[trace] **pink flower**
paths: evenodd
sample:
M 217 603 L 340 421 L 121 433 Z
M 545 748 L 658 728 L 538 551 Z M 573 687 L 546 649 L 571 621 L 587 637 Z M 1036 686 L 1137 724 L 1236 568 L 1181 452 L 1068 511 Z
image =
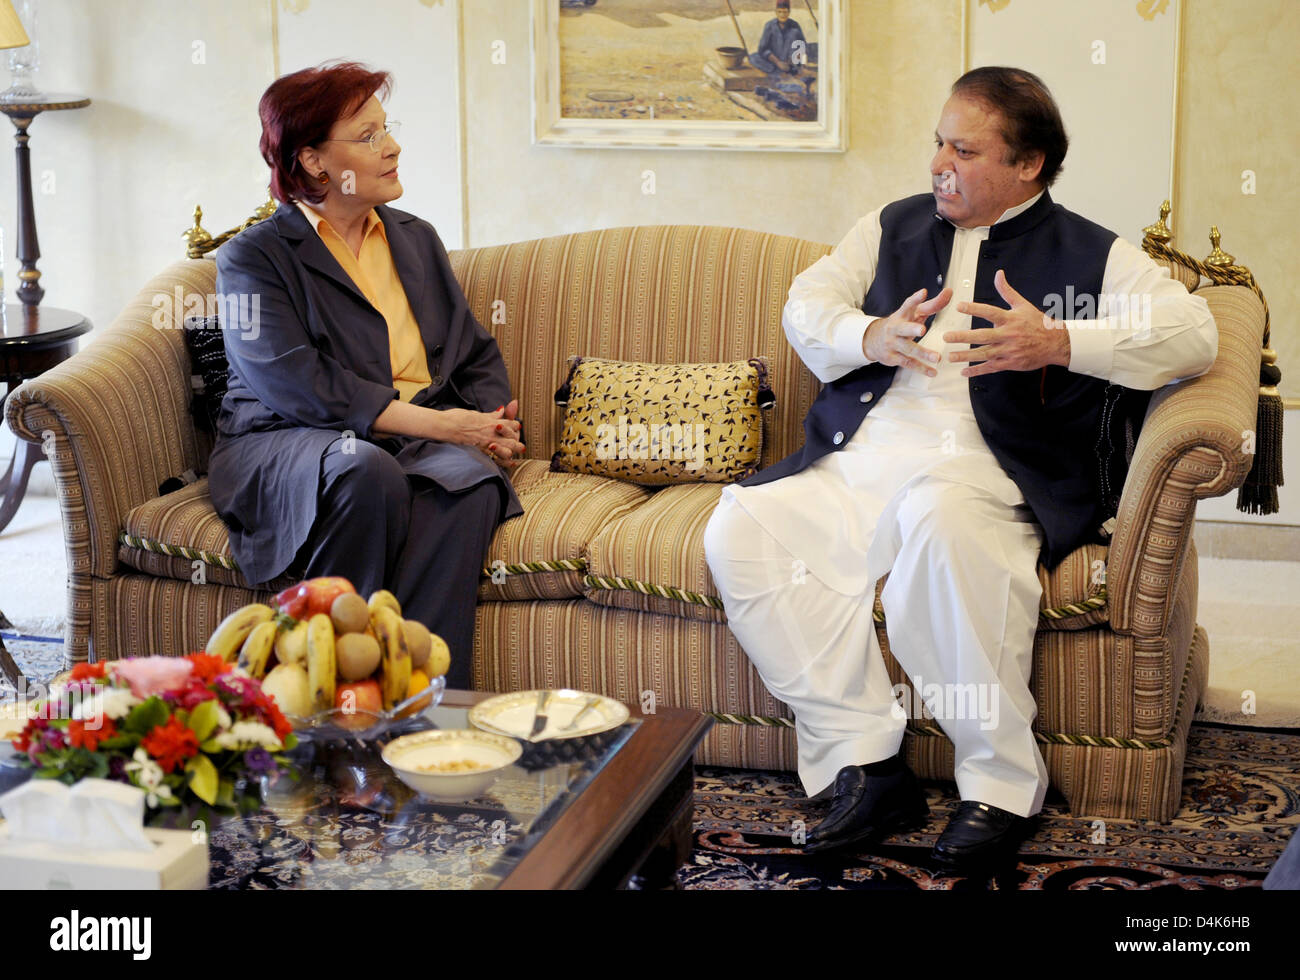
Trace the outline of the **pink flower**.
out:
M 163 694 L 184 687 L 193 671 L 193 664 L 186 658 L 156 657 L 136 658 L 114 662 L 109 667 L 115 678 L 128 684 L 135 696 L 142 698 Z

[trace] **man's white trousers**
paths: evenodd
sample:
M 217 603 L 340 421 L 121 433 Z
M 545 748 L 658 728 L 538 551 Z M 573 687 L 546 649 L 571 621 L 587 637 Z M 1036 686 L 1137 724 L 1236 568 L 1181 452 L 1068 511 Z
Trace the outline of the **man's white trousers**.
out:
M 955 776 L 960 795 L 1027 817 L 1040 811 L 1048 783 L 1046 768 L 1030 729 L 1037 709 L 1028 686 L 1041 593 L 1036 568 L 1042 533 L 1025 506 L 1009 506 L 1006 497 L 935 472 L 900 473 L 887 467 L 840 499 L 825 499 L 826 483 L 814 467 L 769 484 L 725 490 L 705 532 L 705 551 L 732 630 L 771 692 L 795 713 L 800 778 L 809 797 L 828 789 L 841 767 L 883 760 L 899 751 L 908 715 L 917 715 L 913 699 L 920 698 L 955 745 Z M 804 508 L 854 508 L 851 540 L 780 541 L 765 528 L 781 501 L 801 501 Z M 917 692 L 902 699 L 892 688 L 871 617 L 876 583 L 887 571 L 890 576 L 881 596 L 890 648 Z M 740 501 L 766 517 L 761 524 Z M 847 576 L 829 571 L 833 568 L 858 572 Z M 812 569 L 827 569 L 821 579 Z

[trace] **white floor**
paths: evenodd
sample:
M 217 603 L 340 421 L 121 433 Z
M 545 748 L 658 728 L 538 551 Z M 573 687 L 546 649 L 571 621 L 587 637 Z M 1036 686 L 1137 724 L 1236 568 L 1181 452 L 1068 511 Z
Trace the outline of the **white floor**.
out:
M 1300 562 L 1252 561 L 1200 558 L 1198 622 L 1208 630 L 1211 656 L 1209 685 L 1197 719 L 1269 727 L 1300 727 Z M 10 525 L 0 536 L 0 608 L 21 632 L 44 636 L 61 636 L 65 615 L 66 563 L 56 497 L 29 494 Z M 49 468 L 39 463 L 37 471 Z

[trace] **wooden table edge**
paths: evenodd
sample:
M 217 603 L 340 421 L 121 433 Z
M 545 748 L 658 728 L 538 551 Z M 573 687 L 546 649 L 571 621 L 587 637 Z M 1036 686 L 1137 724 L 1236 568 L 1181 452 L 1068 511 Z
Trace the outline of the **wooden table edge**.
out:
M 691 709 L 661 708 L 649 715 L 631 707 L 631 716 L 642 721 L 635 733 L 560 816 L 554 825 L 503 881 L 500 889 L 552 890 L 581 888 L 593 877 L 602 862 L 636 824 L 691 757 L 712 723 L 712 718 Z M 495 694 L 448 690 L 441 704 L 450 707 L 469 707 Z M 621 784 L 634 786 L 632 793 L 623 795 L 621 807 L 610 806 L 608 798 L 616 794 Z M 673 748 L 666 755 L 650 755 L 662 750 L 665 739 Z

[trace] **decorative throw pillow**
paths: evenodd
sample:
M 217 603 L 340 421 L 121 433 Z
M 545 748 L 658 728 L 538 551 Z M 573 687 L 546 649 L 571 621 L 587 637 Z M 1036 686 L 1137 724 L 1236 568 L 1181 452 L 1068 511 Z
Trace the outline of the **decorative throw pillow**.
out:
M 219 315 L 209 317 L 187 317 L 183 322 L 183 334 L 192 365 L 191 386 L 193 393 L 191 411 L 197 427 L 215 436 L 217 416 L 228 385 L 228 367 Z
M 662 485 L 685 482 L 735 482 L 756 473 L 762 449 L 762 411 L 776 402 L 767 380 L 767 364 L 760 358 L 728 363 L 663 365 L 573 357 L 568 379 L 555 395 L 555 402 L 566 408 L 559 448 L 552 458 L 551 470 L 604 476 L 645 485 Z

